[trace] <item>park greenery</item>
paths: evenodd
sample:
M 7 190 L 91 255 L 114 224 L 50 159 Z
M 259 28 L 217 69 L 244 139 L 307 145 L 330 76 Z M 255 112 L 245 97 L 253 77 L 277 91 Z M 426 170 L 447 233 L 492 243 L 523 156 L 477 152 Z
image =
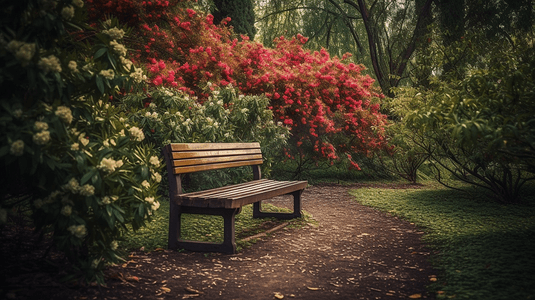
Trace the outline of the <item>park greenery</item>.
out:
M 492 211 L 505 204 L 525 205 L 532 199 L 526 196 L 535 172 L 535 90 L 534 5 L 528 1 L 501 0 L 491 1 L 366 1 L 362 0 L 246 1 L 246 6 L 236 6 L 236 1 L 32 0 L 7 2 L 0 14 L 0 85 L 4 92 L 0 98 L 0 159 L 4 167 L 0 203 L 0 232 L 10 224 L 28 221 L 38 234 L 54 239 L 54 248 L 62 252 L 72 265 L 71 278 L 103 284 L 102 271 L 107 264 L 121 260 L 121 249 L 133 247 L 134 231 L 163 218 L 159 209 L 166 197 L 165 174 L 160 155 L 161 147 L 172 142 L 220 142 L 259 141 L 264 155 L 263 175 L 306 179 L 318 171 L 336 180 L 404 179 L 414 183 L 429 178 L 468 194 L 467 185 L 483 189 L 486 201 L 471 198 L 482 211 Z M 450 192 L 435 187 L 437 195 L 425 200 L 418 192 L 391 196 L 384 202 L 364 193 L 363 202 L 415 220 L 433 232 L 451 220 L 441 217 L 432 225 L 426 220 L 442 212 L 436 209 L 423 210 L 436 202 L 463 208 L 459 211 L 478 222 L 483 219 L 469 207 L 460 206 Z M 439 259 L 449 283 L 462 281 L 448 268 L 457 254 L 446 243 L 460 237 L 456 230 L 429 239 L 447 255 Z M 238 182 L 250 176 L 249 170 L 239 169 L 194 178 L 192 188 L 220 185 L 224 181 Z M 491 236 L 502 238 L 507 232 L 476 232 L 471 236 L 492 245 Z M 465 287 L 453 284 L 444 289 L 446 295 L 460 294 Z M 461 254 L 476 258 L 480 249 L 471 248 Z M 519 236 L 523 231 L 511 225 L 507 233 Z M 410 215 L 410 210 L 421 211 L 421 216 Z M 516 212 L 503 218 L 514 221 Z M 532 223 L 525 228 L 532 234 Z

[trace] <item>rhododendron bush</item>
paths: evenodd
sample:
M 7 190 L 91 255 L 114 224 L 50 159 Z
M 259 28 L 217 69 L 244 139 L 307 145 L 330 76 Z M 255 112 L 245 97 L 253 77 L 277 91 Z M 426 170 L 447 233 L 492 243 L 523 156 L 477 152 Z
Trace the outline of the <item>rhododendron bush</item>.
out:
M 96 21 L 111 13 L 134 28 L 137 39 L 131 40 L 129 45 L 136 50 L 132 60 L 146 67 L 152 85 L 178 89 L 198 98 L 201 104 L 208 96 L 206 89 L 208 83 L 218 86 L 235 85 L 244 95 L 265 95 L 271 100 L 269 105 L 276 121 L 290 129 L 292 135 L 288 155 L 290 157 L 309 155 L 316 159 L 325 158 L 332 161 L 342 158 L 351 160 L 351 154 L 356 153 L 364 154 L 384 146 L 383 129 L 386 120 L 379 110 L 379 101 L 382 97 L 369 76 L 361 74 L 363 66 L 343 62 L 345 58 L 330 57 L 327 51 L 313 52 L 303 49 L 306 38 L 299 36 L 289 39 L 279 38 L 274 49 L 267 48 L 244 37 L 239 43 L 228 27 L 213 25 L 213 16 L 203 14 L 191 8 L 193 3 L 182 1 L 88 0 L 91 5 L 89 11 L 92 18 Z

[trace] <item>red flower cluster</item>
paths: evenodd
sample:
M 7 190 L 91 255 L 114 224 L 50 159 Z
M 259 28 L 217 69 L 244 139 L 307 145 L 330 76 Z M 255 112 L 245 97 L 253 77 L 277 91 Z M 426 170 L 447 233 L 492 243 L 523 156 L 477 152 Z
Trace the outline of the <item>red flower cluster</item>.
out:
M 208 96 L 202 91 L 208 82 L 224 86 L 232 84 L 245 94 L 255 95 L 264 94 L 271 99 L 271 107 L 276 120 L 291 128 L 293 145 L 301 149 L 308 147 L 316 156 L 334 160 L 339 159 L 338 153 L 365 153 L 386 146 L 383 133 L 386 117 L 380 113 L 378 104 L 372 104 L 371 99 L 383 97 L 373 86 L 373 79 L 361 73 L 363 66 L 344 62 L 347 58 L 330 57 L 327 51 L 312 52 L 302 48 L 307 38 L 300 35 L 288 40 L 283 37 L 276 40 L 276 47 L 271 49 L 242 37 L 241 42 L 234 38 L 228 27 L 213 25 L 213 15 L 204 16 L 188 7 L 186 1 L 176 1 L 87 0 L 92 5 L 89 11 L 92 18 L 101 18 L 108 14 L 114 15 L 134 28 L 136 40 L 130 46 L 137 50 L 133 59 L 139 63 L 145 64 L 154 85 L 163 85 L 180 89 L 198 97 L 202 101 Z

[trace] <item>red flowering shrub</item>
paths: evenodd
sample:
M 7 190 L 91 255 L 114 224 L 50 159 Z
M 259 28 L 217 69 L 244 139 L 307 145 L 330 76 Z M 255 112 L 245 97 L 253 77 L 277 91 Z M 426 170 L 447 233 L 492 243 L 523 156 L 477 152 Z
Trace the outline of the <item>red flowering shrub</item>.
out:
M 270 106 L 277 121 L 291 129 L 293 154 L 310 155 L 315 158 L 339 159 L 342 154 L 351 161 L 351 153 L 365 153 L 384 146 L 383 129 L 386 119 L 379 111 L 379 104 L 372 103 L 372 99 L 383 97 L 372 85 L 374 80 L 361 73 L 363 66 L 343 63 L 345 58 L 331 58 L 327 51 L 311 52 L 302 48 L 307 39 L 299 35 L 290 40 L 279 38 L 274 49 L 267 48 L 244 37 L 241 42 L 234 38 L 230 29 L 224 26 L 215 26 L 211 15 L 206 16 L 192 9 L 189 1 L 88 0 L 90 16 L 95 20 L 111 13 L 134 28 L 135 33 L 131 37 L 131 47 L 135 49 L 134 61 L 146 66 L 152 85 L 179 89 L 197 97 L 202 102 L 208 96 L 203 91 L 209 81 L 215 86 L 235 85 L 244 95 L 255 95 L 264 94 L 271 99 Z

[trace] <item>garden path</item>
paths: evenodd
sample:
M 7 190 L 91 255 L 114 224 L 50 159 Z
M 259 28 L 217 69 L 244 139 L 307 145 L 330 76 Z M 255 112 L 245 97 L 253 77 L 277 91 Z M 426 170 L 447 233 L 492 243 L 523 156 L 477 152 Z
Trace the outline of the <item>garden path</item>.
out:
M 325 185 L 308 187 L 303 196 L 303 209 L 312 215 L 319 224 L 310 224 L 303 228 L 284 228 L 272 233 L 236 255 L 192 253 L 182 253 L 165 250 L 148 253 L 141 252 L 133 253 L 126 264 L 112 268 L 107 273 L 108 286 L 104 288 L 95 287 L 79 289 L 66 294 L 57 293 L 54 299 L 114 299 L 317 299 L 434 299 L 433 295 L 427 293 L 425 287 L 433 279 L 435 274 L 428 260 L 430 254 L 420 240 L 423 234 L 416 226 L 408 222 L 359 204 L 347 193 L 350 189 L 368 186 L 363 183 L 351 186 Z M 291 199 L 279 197 L 269 201 L 278 206 L 290 205 Z M 407 188 L 403 185 L 385 185 L 380 187 Z

